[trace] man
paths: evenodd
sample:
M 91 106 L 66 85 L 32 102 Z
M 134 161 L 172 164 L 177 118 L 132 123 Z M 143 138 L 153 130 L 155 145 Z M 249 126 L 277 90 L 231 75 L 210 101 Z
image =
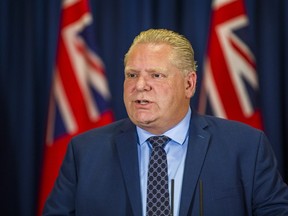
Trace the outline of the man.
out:
M 74 138 L 70 143 L 57 180 L 44 209 L 44 215 L 118 215 L 144 215 L 182 215 L 229 216 L 270 215 L 288 215 L 288 189 L 277 171 L 276 161 L 266 136 L 260 131 L 240 123 L 207 116 L 201 116 L 189 108 L 190 100 L 194 94 L 196 86 L 196 64 L 194 60 L 194 53 L 190 43 L 186 38 L 174 32 L 161 29 L 155 30 L 151 29 L 143 32 L 136 37 L 125 57 L 124 101 L 129 118 L 114 123 L 104 127 L 92 130 Z M 157 200 L 153 194 L 158 190 L 150 191 L 151 181 L 150 164 L 155 154 L 158 159 L 153 159 L 154 165 L 158 169 L 156 161 L 161 162 L 163 178 L 158 186 L 164 190 L 159 193 L 163 201 Z M 160 140 L 165 143 L 162 147 L 154 147 L 152 139 Z M 158 207 L 165 208 L 166 213 L 156 213 Z M 154 154 L 156 148 L 161 152 Z M 169 201 L 164 201 L 168 194 Z

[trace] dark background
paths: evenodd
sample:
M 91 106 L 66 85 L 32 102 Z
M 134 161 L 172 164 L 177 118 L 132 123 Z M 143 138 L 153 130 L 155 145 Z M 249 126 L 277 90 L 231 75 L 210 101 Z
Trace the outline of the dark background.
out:
M 1 215 L 34 215 L 36 209 L 39 178 L 40 173 L 49 95 L 56 49 L 60 10 L 60 0 L 0 0 L 0 7 L 0 172 L 0 209 Z M 168 28 L 179 32 L 189 38 L 193 45 L 198 63 L 198 91 L 193 101 L 193 105 L 197 107 L 202 75 L 202 64 L 207 42 L 210 14 L 211 0 L 90 0 L 94 20 L 95 30 L 99 47 L 99 53 L 105 64 L 112 97 L 112 106 L 116 119 L 127 117 L 122 100 L 123 62 L 123 56 L 134 38 L 140 31 L 150 28 Z M 257 63 L 261 97 L 261 107 L 264 124 L 264 129 L 270 140 L 278 160 L 280 171 L 288 182 L 288 164 L 287 160 L 288 152 L 288 0 L 245 0 L 250 21 L 251 35 L 254 41 L 253 48 Z

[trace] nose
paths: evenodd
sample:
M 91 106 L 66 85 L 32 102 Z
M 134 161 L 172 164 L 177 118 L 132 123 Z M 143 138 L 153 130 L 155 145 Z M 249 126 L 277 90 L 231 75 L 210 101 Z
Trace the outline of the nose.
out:
M 144 78 L 146 77 L 140 76 L 139 76 L 136 83 L 136 89 L 139 91 L 147 91 L 151 89 L 151 88 L 146 79 Z

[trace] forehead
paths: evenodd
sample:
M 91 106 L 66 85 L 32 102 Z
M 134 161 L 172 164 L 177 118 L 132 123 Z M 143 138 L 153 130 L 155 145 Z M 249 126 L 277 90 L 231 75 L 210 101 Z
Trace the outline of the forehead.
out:
M 137 44 L 131 51 L 128 58 L 124 69 L 125 73 L 134 72 L 159 72 L 167 74 L 178 74 L 178 73 L 182 74 L 181 70 L 176 67 L 173 62 L 173 56 L 172 47 L 167 44 Z
M 132 47 L 127 58 L 126 66 L 140 63 L 149 63 L 158 62 L 158 63 L 167 61 L 166 62 L 171 60 L 171 53 L 172 49 L 170 45 L 162 43 L 161 44 L 147 43 L 139 43 L 141 44 L 137 44 Z

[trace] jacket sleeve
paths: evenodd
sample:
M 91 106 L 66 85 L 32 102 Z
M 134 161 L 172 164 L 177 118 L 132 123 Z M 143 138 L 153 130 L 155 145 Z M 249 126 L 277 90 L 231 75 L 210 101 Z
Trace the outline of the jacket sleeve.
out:
M 281 177 L 278 171 L 276 159 L 266 136 L 262 132 L 259 142 L 257 158 L 255 166 L 255 170 L 253 190 L 253 215 L 262 216 L 268 216 L 274 215 L 281 216 L 288 215 L 288 188 Z
M 68 146 L 67 152 L 62 164 L 60 171 L 54 186 L 44 206 L 43 215 L 46 216 L 58 215 L 69 216 L 75 215 L 75 194 L 77 182 L 77 175 L 75 163 L 73 147 L 72 142 Z

